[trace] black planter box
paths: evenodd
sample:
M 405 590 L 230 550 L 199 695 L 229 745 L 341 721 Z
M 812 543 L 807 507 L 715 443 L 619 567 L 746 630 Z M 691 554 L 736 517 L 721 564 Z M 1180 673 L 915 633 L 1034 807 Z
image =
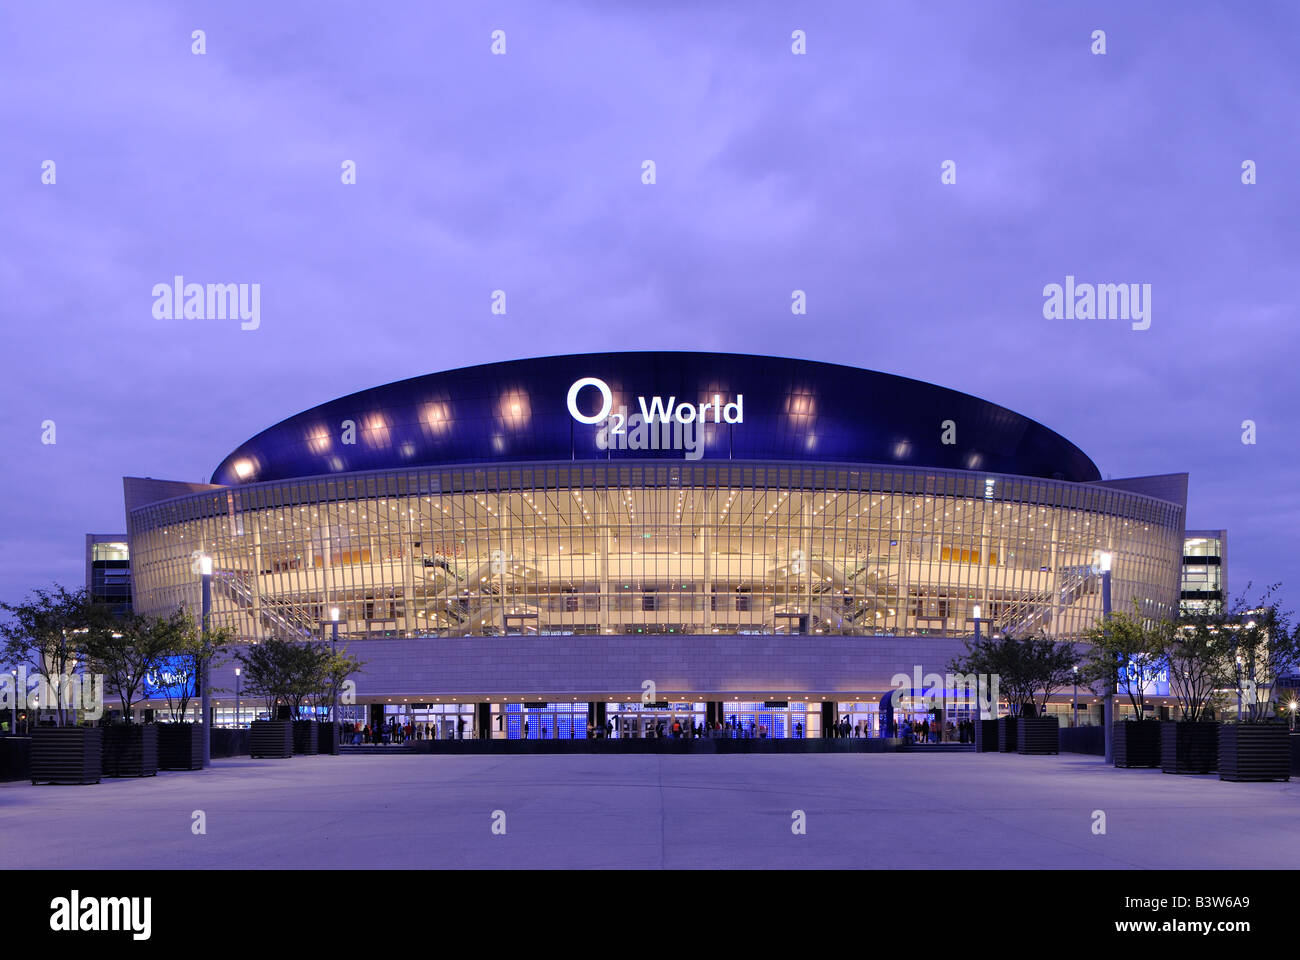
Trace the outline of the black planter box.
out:
M 340 730 L 333 722 L 319 722 L 317 733 L 317 753 L 323 755 L 339 755 L 339 737 L 335 735 Z
M 113 724 L 103 728 L 102 763 L 103 775 L 109 777 L 140 777 L 157 775 L 159 760 L 159 748 L 157 728 L 155 724 Z
M 288 758 L 293 755 L 294 749 L 292 722 L 287 720 L 255 720 L 250 725 L 249 752 L 250 758 Z
M 998 748 L 998 719 L 980 719 L 975 722 L 975 752 L 996 752 Z
M 1123 768 L 1152 768 L 1161 766 L 1161 722 L 1145 721 L 1122 721 L 1113 723 L 1113 766 Z
M 318 722 L 314 720 L 294 720 L 292 724 L 292 747 L 294 755 L 316 755 L 318 751 Z
M 30 778 L 30 753 L 31 741 L 29 736 L 0 736 L 0 782 L 9 781 L 25 780 Z
M 1220 780 L 1239 781 L 1289 780 L 1291 771 L 1290 746 L 1288 726 L 1280 723 L 1239 723 L 1220 725 L 1218 740 L 1218 768 Z
M 31 728 L 31 752 L 30 775 L 33 784 L 44 782 L 77 784 L 98 783 L 103 775 L 103 728 L 75 727 L 38 727 Z
M 998 752 L 1005 753 L 1012 753 L 1017 751 L 1017 736 L 1018 730 L 1017 725 L 1019 718 L 1007 716 L 996 719 Z
M 1206 774 L 1218 769 L 1218 737 L 1219 725 L 1215 723 L 1190 721 L 1163 721 L 1161 725 L 1161 768 L 1164 773 L 1175 774 Z
M 202 737 L 205 725 L 185 722 L 157 724 L 158 740 L 159 768 L 165 770 L 195 770 L 202 769 L 203 762 L 202 751 Z
M 1016 750 L 1020 755 L 1037 755 L 1060 754 L 1059 719 L 1053 715 L 1044 717 L 1022 717 L 1017 719 Z

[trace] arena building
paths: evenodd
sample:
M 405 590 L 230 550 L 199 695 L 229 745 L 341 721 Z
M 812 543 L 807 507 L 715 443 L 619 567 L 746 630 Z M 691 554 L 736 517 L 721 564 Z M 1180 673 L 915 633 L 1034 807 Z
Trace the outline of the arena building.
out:
M 228 454 L 206 484 L 125 479 L 133 609 L 152 614 L 200 604 L 196 556 L 213 558 L 213 619 L 250 643 L 269 637 L 319 639 L 334 607 L 340 611 L 341 637 L 366 666 L 357 679 L 360 703 L 470 736 L 574 736 L 608 721 L 624 736 L 664 718 L 754 720 L 775 736 L 816 736 L 832 716 L 878 731 L 878 702 L 897 673 L 942 672 L 974 630 L 1076 637 L 1101 615 L 1099 557 L 1111 555 L 1113 607 L 1166 615 L 1178 610 L 1187 488 L 1186 474 L 1104 481 L 1093 461 L 1065 438 L 1028 418 L 978 398 L 918 381 L 827 363 L 730 354 L 651 352 L 574 355 L 489 364 L 403 380 L 324 403 L 264 430 Z M 224 691 L 217 719 L 230 719 L 235 678 L 228 663 L 212 679 Z

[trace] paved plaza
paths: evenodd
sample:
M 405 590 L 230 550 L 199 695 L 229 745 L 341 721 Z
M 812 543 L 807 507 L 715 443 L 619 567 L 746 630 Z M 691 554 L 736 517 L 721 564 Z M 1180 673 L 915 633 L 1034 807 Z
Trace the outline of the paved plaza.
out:
M 353 756 L 215 760 L 211 770 L 81 786 L 33 786 L 27 782 L 0 784 L 0 847 L 7 863 L 42 868 L 716 868 L 1293 868 L 1300 856 L 1300 783 L 1227 783 L 1212 777 L 1167 776 L 1158 771 L 1109 769 L 1097 757 L 958 754 L 808 755 Z M 792 812 L 806 814 L 806 835 L 792 834 Z M 1094 810 L 1106 813 L 1106 835 L 1093 834 Z M 191 833 L 196 809 L 206 816 L 206 836 Z M 493 835 L 493 811 L 505 812 L 505 835 Z

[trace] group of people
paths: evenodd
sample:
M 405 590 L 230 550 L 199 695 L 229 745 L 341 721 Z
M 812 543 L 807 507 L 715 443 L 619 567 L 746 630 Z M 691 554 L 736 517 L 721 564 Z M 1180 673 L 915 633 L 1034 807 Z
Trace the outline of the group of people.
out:
M 645 728 L 644 737 L 652 739 L 735 739 L 766 738 L 770 735 L 767 726 L 750 720 L 747 724 L 741 723 L 734 714 L 727 722 L 710 721 L 696 722 L 689 718 L 659 718 Z M 615 729 L 614 719 L 607 719 L 603 727 L 589 722 L 587 733 L 588 738 L 613 738 Z M 637 720 L 631 720 L 620 732 L 620 736 L 626 738 L 638 736 Z M 802 723 L 795 723 L 796 736 L 803 736 Z
M 881 724 L 886 727 L 886 736 L 901 738 L 910 743 L 974 742 L 973 724 L 969 721 L 943 722 L 935 715 L 909 720 L 901 717 L 891 723 L 882 717 Z M 831 738 L 857 738 L 874 736 L 868 721 L 851 721 L 850 715 L 844 715 L 841 719 L 827 728 L 824 735 Z
M 955 723 L 950 720 L 942 724 L 935 716 L 924 719 L 909 722 L 905 720 L 899 722 L 896 736 L 901 737 L 906 743 L 930 743 L 951 742 L 970 743 L 974 742 L 974 723 L 969 720 L 962 720 Z
M 350 725 L 352 744 L 397 744 L 428 739 L 465 739 L 466 720 L 449 716 L 442 721 L 419 722 L 389 718 L 385 723 L 374 726 L 357 721 Z M 694 722 L 690 719 L 659 718 L 646 728 L 643 736 L 650 738 L 766 739 L 770 736 L 767 726 L 750 719 L 744 723 L 734 714 L 725 721 Z M 900 737 L 909 743 L 936 743 L 955 740 L 962 743 L 974 742 L 974 726 L 970 720 L 941 722 L 936 716 L 910 720 L 899 718 L 887 735 Z M 830 738 L 859 738 L 872 736 L 871 727 L 866 721 L 855 721 L 847 714 L 823 730 L 823 736 Z M 616 730 L 614 719 L 609 717 L 602 726 L 590 721 L 587 726 L 587 739 L 613 738 Z M 804 723 L 796 721 L 790 731 L 794 739 L 802 739 L 805 735 Z M 620 737 L 638 736 L 634 725 L 620 730 Z M 538 732 L 544 740 L 553 734 L 545 724 Z M 530 736 L 526 717 L 521 725 L 524 739 Z
M 408 719 L 401 723 L 395 718 L 390 718 L 384 723 L 374 726 L 357 721 L 351 724 L 352 743 L 357 745 L 364 744 L 398 744 L 427 739 L 434 740 L 439 739 L 439 734 L 448 739 L 464 739 L 466 723 L 463 718 L 445 718 L 440 728 L 438 721 L 418 722 Z

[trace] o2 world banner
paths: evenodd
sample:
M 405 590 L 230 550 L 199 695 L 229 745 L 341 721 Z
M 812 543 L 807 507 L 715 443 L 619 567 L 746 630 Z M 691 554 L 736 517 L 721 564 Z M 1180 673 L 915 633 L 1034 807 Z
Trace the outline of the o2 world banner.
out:
M 162 667 L 145 676 L 144 691 L 146 699 L 154 699 L 177 698 L 183 693 L 187 685 L 196 697 L 199 693 L 197 679 L 191 675 L 182 657 L 171 657 L 164 660 Z
M 1145 696 L 1170 696 L 1170 689 L 1167 662 L 1154 660 L 1138 661 L 1130 660 L 1125 663 L 1119 673 L 1118 692 L 1125 695 L 1140 690 Z

